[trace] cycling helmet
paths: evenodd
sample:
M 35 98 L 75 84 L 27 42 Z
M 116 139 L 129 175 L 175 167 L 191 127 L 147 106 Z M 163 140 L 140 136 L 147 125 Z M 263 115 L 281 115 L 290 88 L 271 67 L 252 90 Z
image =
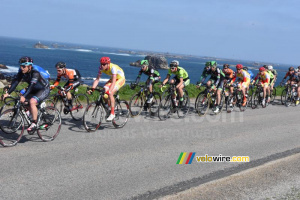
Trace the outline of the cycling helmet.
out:
M 290 67 L 289 70 L 290 71 L 294 71 L 295 70 L 294 67 Z
M 66 68 L 66 63 L 64 62 L 58 62 L 57 64 L 56 62 L 55 68 Z
M 179 61 L 175 60 L 173 60 L 172 62 L 171 60 L 170 67 L 175 67 L 179 66 Z
M 210 62 L 206 62 L 205 65 L 205 67 L 210 67 Z
M 244 67 L 242 68 L 246 71 L 248 71 L 248 67 Z
M 236 67 L 237 70 L 242 69 L 243 69 L 243 65 L 241 64 L 237 64 Z
M 210 61 L 210 65 L 213 66 L 217 66 L 217 62 L 215 61 Z
M 264 67 L 260 67 L 259 70 L 261 72 L 266 70 L 266 68 Z
M 19 60 L 19 64 L 22 65 L 32 65 L 33 63 L 33 59 L 31 57 L 23 56 L 25 57 L 21 57 Z
M 273 66 L 272 65 L 268 65 L 268 70 L 273 70 Z
M 148 60 L 141 60 L 140 65 L 149 65 L 149 64 Z
M 267 65 L 263 65 L 264 68 L 267 69 L 268 69 L 268 66 Z
M 229 68 L 229 64 L 224 64 L 223 67 L 223 69 L 225 69 Z
M 300 66 L 298 66 L 298 69 L 300 69 Z
M 100 59 L 100 63 L 103 64 L 110 64 L 111 62 L 110 58 L 108 57 L 103 57 Z

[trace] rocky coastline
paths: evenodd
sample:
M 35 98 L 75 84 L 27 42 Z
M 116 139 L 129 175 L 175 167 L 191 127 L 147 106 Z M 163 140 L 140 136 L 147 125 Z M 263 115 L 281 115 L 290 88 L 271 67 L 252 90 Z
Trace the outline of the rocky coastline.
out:
M 149 65 L 154 67 L 156 69 L 169 69 L 167 59 L 163 56 L 155 56 L 149 55 L 145 57 L 144 60 L 148 60 L 149 61 Z M 131 62 L 130 65 L 131 66 L 141 67 L 140 62 L 142 60 L 138 60 L 134 62 Z

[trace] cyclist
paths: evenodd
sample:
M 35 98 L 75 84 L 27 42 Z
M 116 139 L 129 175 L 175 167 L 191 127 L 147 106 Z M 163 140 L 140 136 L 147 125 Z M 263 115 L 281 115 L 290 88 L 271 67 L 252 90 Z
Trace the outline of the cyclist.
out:
M 299 72 L 297 74 L 296 72 L 294 68 L 295 67 L 290 67 L 288 72 L 286 74 L 284 78 L 283 79 L 280 84 L 282 85 L 287 77 L 289 77 L 289 78 L 286 83 L 289 84 L 294 85 L 292 84 L 297 84 L 298 82 L 298 89 L 297 87 L 298 97 L 296 101 L 296 105 L 300 104 L 299 103 L 300 93 L 300 89 L 299 85 L 300 81 Z
M 20 100 L 23 103 L 26 99 L 29 100 L 29 110 L 32 116 L 31 125 L 27 128 L 28 134 L 33 134 L 36 129 L 37 125 L 37 120 L 38 110 L 36 105 L 42 101 L 47 98 L 50 92 L 49 83 L 46 77 L 41 75 L 47 71 L 40 67 L 33 64 L 33 60 L 29 57 L 20 57 L 19 62 L 20 68 L 16 76 L 12 81 L 11 86 L 7 92 L 3 97 L 5 98 L 14 91 L 17 86 L 21 80 L 22 80 L 30 85 L 27 88 L 25 93 L 21 95 Z
M 277 75 L 278 75 L 276 70 L 272 68 L 274 67 L 272 65 L 268 65 L 268 71 L 270 75 L 270 90 L 272 95 L 273 88 L 275 83 L 277 79 Z
M 102 73 L 104 73 L 112 77 L 106 82 L 104 87 L 104 91 L 106 95 L 104 95 L 104 99 L 107 104 L 110 101 L 111 111 L 111 112 L 106 121 L 112 121 L 115 117 L 114 109 L 115 107 L 115 102 L 114 95 L 125 83 L 125 75 L 122 69 L 118 65 L 111 63 L 111 59 L 108 57 L 102 57 L 100 60 L 100 65 L 97 77 L 93 83 L 91 91 L 88 91 L 89 94 L 91 94 L 97 86 L 100 80 Z M 108 102 L 107 94 L 109 98 Z
M 263 98 L 262 105 L 265 106 L 266 101 L 265 101 L 267 93 L 268 93 L 268 99 L 267 101 L 269 104 L 270 100 L 270 86 L 269 88 L 270 82 L 270 75 L 267 71 L 265 67 L 260 67 L 259 69 L 259 73 L 257 75 L 254 80 L 255 82 L 259 81 L 257 79 L 261 80 L 260 81 L 260 83 L 263 88 Z
M 252 82 L 254 78 L 254 75 L 252 71 L 247 68 L 249 67 L 243 67 L 243 69 L 249 73 L 250 77 L 250 82 Z
M 225 75 L 225 79 L 227 83 L 227 86 L 229 86 L 229 92 L 231 96 L 233 93 L 233 89 L 234 89 L 232 85 L 231 84 L 232 81 L 235 76 L 235 72 L 231 69 L 229 68 L 229 64 L 224 64 L 223 67 L 223 72 Z
M 235 82 L 236 78 L 238 78 L 238 89 L 242 91 L 243 95 L 243 102 L 242 106 L 246 106 L 247 100 L 247 92 L 249 88 L 250 83 L 250 79 L 251 79 L 250 75 L 247 71 L 243 69 L 243 65 L 241 64 L 237 64 L 236 66 L 237 72 L 236 70 L 236 74 L 232 82 Z
M 150 66 L 148 60 L 143 60 L 140 62 L 141 68 L 141 69 L 139 72 L 138 76 L 137 76 L 135 84 L 138 84 L 140 80 L 142 73 L 143 73 L 148 76 L 148 78 L 146 82 L 146 84 L 149 89 L 149 93 L 147 99 L 147 103 L 151 103 L 153 99 L 153 92 L 152 94 L 153 89 L 153 85 L 158 82 L 159 82 L 161 78 L 159 72 L 152 66 Z
M 171 84 L 175 84 L 179 94 L 179 105 L 182 106 L 184 98 L 183 95 L 183 88 L 188 85 L 189 85 L 190 81 L 188 74 L 185 69 L 179 66 L 179 61 L 175 60 L 173 60 L 170 64 L 170 68 L 167 75 L 165 79 L 160 87 L 164 86 L 170 78 L 172 74 L 175 74 L 175 77 L 172 79 L 170 81 Z M 172 96 L 174 102 L 177 107 L 177 105 L 176 96 Z
M 207 82 L 207 87 L 210 88 L 213 83 L 216 87 L 217 91 L 217 95 L 216 104 L 214 112 L 216 113 L 219 112 L 219 106 L 221 99 L 221 93 L 223 89 L 225 77 L 225 75 L 221 69 L 217 67 L 217 62 L 215 61 L 208 61 L 210 62 L 206 62 L 205 67 L 202 74 L 200 78 L 200 84 L 197 85 L 200 86 L 204 81 L 209 74 L 210 76 L 210 78 Z M 214 86 L 212 86 L 212 89 L 214 89 Z
M 61 95 L 64 96 L 66 95 L 68 100 L 68 108 L 64 108 L 64 113 L 67 113 L 76 109 L 78 108 L 72 106 L 72 96 L 70 92 L 70 90 L 75 90 L 81 83 L 81 76 L 78 70 L 76 69 L 67 69 L 66 67 L 66 63 L 64 62 L 59 62 L 57 63 L 56 63 L 55 67 L 57 71 L 57 78 L 55 82 L 54 81 L 54 85 L 50 86 L 50 89 L 54 89 L 56 85 L 57 86 L 58 86 L 61 78 L 62 77 L 66 78 L 67 80 L 66 84 L 63 86 L 64 90 L 64 91 L 61 92 Z

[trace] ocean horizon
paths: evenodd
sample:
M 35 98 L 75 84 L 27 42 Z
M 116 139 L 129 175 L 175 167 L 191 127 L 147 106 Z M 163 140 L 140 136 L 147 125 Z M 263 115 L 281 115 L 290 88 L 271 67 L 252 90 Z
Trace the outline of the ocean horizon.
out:
M 212 60 L 216 60 L 220 69 L 226 63 L 234 66 L 239 63 L 242 64 L 252 70 L 255 75 L 258 71 L 258 68 L 264 64 L 272 64 L 274 68 L 278 71 L 278 75 L 277 86 L 291 65 L 287 64 L 281 64 L 252 61 L 238 60 L 221 58 L 217 58 L 205 56 L 198 56 L 157 52 L 142 50 L 138 50 L 119 48 L 106 47 L 78 44 L 65 43 L 52 41 L 41 41 L 29 39 L 20 39 L 16 38 L 0 37 L 0 64 L 5 64 L 8 68 L 7 70 L 1 69 L 0 72 L 12 74 L 17 73 L 19 68 L 18 61 L 21 56 L 30 56 L 33 60 L 35 64 L 40 66 L 49 71 L 51 79 L 55 79 L 57 74 L 55 68 L 55 64 L 60 61 L 66 62 L 67 68 L 78 69 L 82 76 L 82 79 L 85 84 L 91 85 L 98 72 L 99 66 L 99 59 L 104 56 L 110 57 L 112 62 L 120 66 L 124 71 L 127 84 L 134 82 L 140 69 L 139 67 L 130 66 L 129 64 L 138 60 L 142 60 L 148 53 L 164 55 L 169 63 L 175 59 L 179 61 L 181 67 L 185 68 L 188 73 L 192 83 L 195 84 L 199 79 L 204 68 L 205 62 Z M 42 44 L 47 45 L 50 49 L 42 49 L 34 48 L 34 45 L 39 42 Z M 168 71 L 163 69 L 158 69 L 163 80 L 165 78 Z M 100 81 L 100 85 L 106 82 L 110 77 L 104 74 L 103 75 Z M 141 81 L 145 81 L 147 77 L 143 74 Z

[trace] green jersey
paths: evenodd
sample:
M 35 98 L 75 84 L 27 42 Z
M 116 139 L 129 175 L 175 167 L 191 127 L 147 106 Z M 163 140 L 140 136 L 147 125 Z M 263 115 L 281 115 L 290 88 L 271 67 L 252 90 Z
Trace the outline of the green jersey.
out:
M 177 71 L 176 72 L 172 72 L 170 68 L 168 71 L 168 75 L 172 76 L 171 75 L 173 74 L 177 76 L 175 77 L 179 79 L 182 78 L 184 79 L 182 80 L 185 80 L 189 78 L 188 75 L 188 74 L 185 69 L 182 69 L 184 68 L 178 66 L 177 69 Z

